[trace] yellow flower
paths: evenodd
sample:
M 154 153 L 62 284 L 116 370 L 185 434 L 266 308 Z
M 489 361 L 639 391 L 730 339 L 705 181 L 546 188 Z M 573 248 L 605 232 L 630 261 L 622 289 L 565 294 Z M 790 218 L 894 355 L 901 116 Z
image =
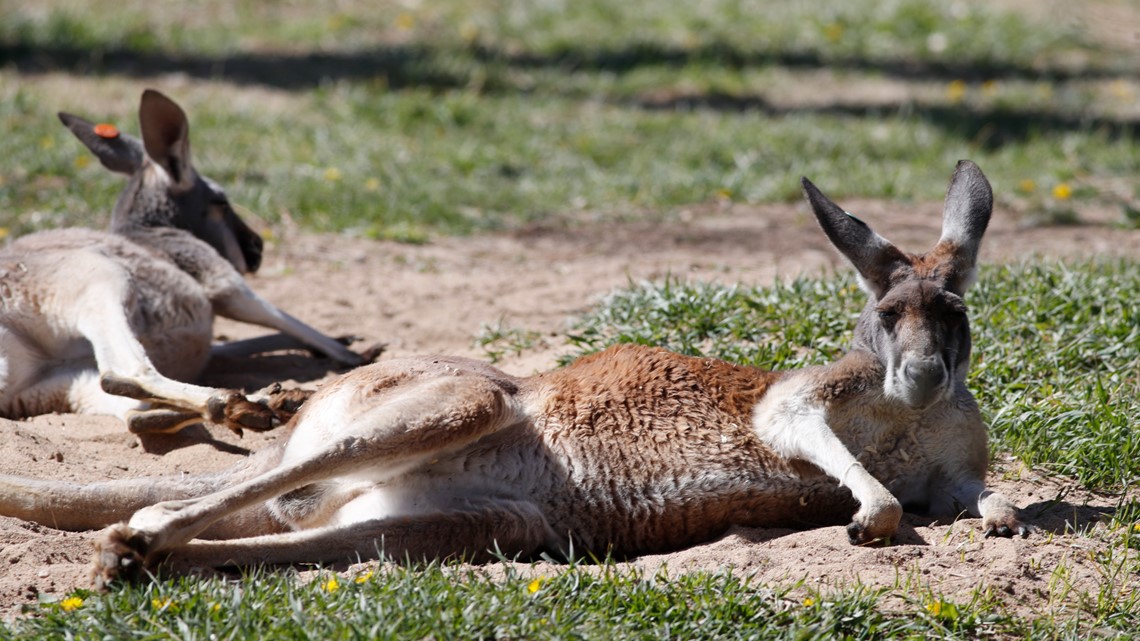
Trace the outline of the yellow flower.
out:
M 153 598 L 151 601 L 152 608 L 156 610 L 165 610 L 176 611 L 179 605 L 169 598 Z
M 1018 189 L 1025 193 L 1032 193 L 1036 189 L 1036 185 L 1034 180 L 1030 179 L 1022 179 L 1018 184 Z
M 210 607 L 210 612 L 213 613 L 218 613 L 222 608 L 221 604 L 219 603 L 213 603 Z
M 1132 529 L 1136 532 L 1140 532 L 1140 522 L 1136 522 L 1138 523 L 1133 524 Z
M 402 12 L 395 18 L 395 26 L 402 31 L 407 31 L 413 29 L 415 26 L 416 21 L 415 16 L 407 12 Z
M 804 607 L 810 607 L 814 605 L 815 604 L 815 600 L 811 597 L 807 597 L 803 599 L 802 603 Z
M 997 82 L 991 79 L 983 82 L 981 86 L 982 92 L 987 95 L 994 95 L 997 91 Z
M 74 160 L 74 166 L 78 169 L 83 169 L 89 166 L 91 160 L 90 156 L 84 155 L 78 155 Z
M 10 233 L 8 228 L 6 227 L 0 227 L 0 240 L 2 240 L 8 237 L 9 233 Z
M 366 180 L 364 184 L 364 188 L 368 191 L 377 191 L 380 187 L 380 183 L 379 178 L 371 177 Z
M 947 87 L 947 96 L 950 101 L 956 103 L 961 101 L 965 97 L 967 86 L 965 81 L 959 79 L 951 82 Z
M 727 188 L 721 188 L 715 192 L 715 195 L 718 200 L 731 200 L 732 196 L 732 191 Z
M 354 580 L 356 584 L 362 584 L 366 582 L 374 576 L 374 572 L 370 570 L 363 574 L 358 576 Z
M 39 142 L 41 149 L 45 150 L 49 150 L 54 148 L 55 144 L 55 139 L 49 136 L 44 136 L 46 137 L 41 138 Z
M 331 182 L 336 182 L 342 179 L 343 174 L 338 168 L 330 167 L 325 170 L 323 176 L 326 181 Z
M 1052 192 L 1053 197 L 1058 200 L 1068 200 L 1072 195 L 1072 188 L 1066 183 L 1060 183 L 1053 187 Z
M 838 42 L 842 37 L 845 29 L 842 24 L 833 22 L 826 25 L 823 30 L 824 35 L 827 40 L 833 43 Z
M 931 614 L 936 617 L 940 615 L 942 611 L 942 601 L 931 601 L 926 604 L 925 609 Z
M 541 584 L 542 580 L 540 578 L 536 578 L 530 582 L 527 586 L 527 591 L 532 594 L 537 592 L 541 588 Z
M 321 583 L 321 588 L 326 591 L 330 593 L 335 593 L 339 588 L 339 582 L 335 576 L 329 578 L 325 581 Z
M 475 41 L 479 35 L 479 30 L 478 26 L 471 22 L 464 22 L 459 28 L 459 35 L 464 41 L 470 43 Z
M 73 596 L 68 598 L 67 598 L 60 602 L 60 608 L 64 611 L 70 612 L 82 607 L 84 601 L 81 597 Z

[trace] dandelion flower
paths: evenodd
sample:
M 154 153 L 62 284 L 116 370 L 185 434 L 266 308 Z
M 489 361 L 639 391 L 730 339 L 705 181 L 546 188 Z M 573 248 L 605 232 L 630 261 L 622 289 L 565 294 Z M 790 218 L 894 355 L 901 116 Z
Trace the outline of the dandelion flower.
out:
M 955 103 L 959 102 L 965 97 L 967 86 L 965 81 L 959 79 L 951 82 L 947 87 L 947 96 L 951 102 Z
M 356 584 L 362 584 L 366 582 L 373 577 L 374 573 L 373 571 L 368 571 L 358 576 L 354 580 Z
M 84 155 L 76 156 L 73 162 L 74 166 L 78 169 L 83 169 L 90 165 L 91 160 L 90 156 Z
M 172 611 L 177 609 L 177 605 L 171 598 L 156 598 L 151 599 L 152 608 L 156 610 L 170 610 Z
M 802 603 L 804 607 L 810 607 L 814 605 L 815 604 L 815 600 L 811 597 L 807 597 L 803 599 Z
M 844 33 L 844 25 L 834 22 L 826 25 L 823 30 L 824 35 L 827 40 L 833 43 L 838 42 L 842 37 Z
M 1072 195 L 1072 188 L 1066 183 L 1060 183 L 1053 187 L 1052 194 L 1055 199 L 1060 200 L 1068 200 Z
M 530 582 L 527 586 L 527 591 L 532 594 L 537 592 L 541 587 L 541 579 L 537 578 Z
M 371 177 L 366 180 L 364 184 L 364 188 L 368 191 L 377 191 L 380 187 L 380 183 L 379 178 Z
M 471 22 L 464 22 L 459 28 L 459 35 L 465 42 L 470 43 L 475 41 L 479 35 L 479 30 L 478 26 Z
M 335 576 L 334 576 L 321 583 L 321 588 L 326 591 L 330 593 L 335 593 L 339 588 L 339 582 Z
M 330 182 L 336 182 L 342 179 L 343 174 L 338 168 L 334 167 L 330 167 L 325 170 L 323 176 L 325 181 Z
M 395 18 L 395 26 L 402 31 L 408 31 L 414 28 L 416 23 L 415 16 L 407 12 L 402 12 Z
M 1018 189 L 1025 193 L 1031 193 L 1036 190 L 1036 185 L 1034 180 L 1030 179 L 1022 179 L 1018 184 Z
M 63 611 L 70 612 L 82 607 L 84 601 L 81 597 L 73 596 L 68 598 L 67 598 L 60 602 L 60 607 Z
M 936 617 L 940 615 L 942 611 L 942 601 L 931 601 L 926 604 L 925 609 L 931 614 Z
M 2 240 L 8 237 L 9 233 L 10 233 L 8 228 L 6 227 L 0 227 L 0 240 Z

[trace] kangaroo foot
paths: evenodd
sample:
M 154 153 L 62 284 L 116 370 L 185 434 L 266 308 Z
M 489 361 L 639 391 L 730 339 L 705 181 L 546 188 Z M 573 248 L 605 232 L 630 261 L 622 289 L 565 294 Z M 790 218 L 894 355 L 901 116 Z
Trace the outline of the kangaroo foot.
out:
M 208 404 L 209 419 L 232 430 L 240 436 L 245 428 L 255 431 L 265 431 L 271 429 L 277 425 L 277 418 L 274 412 L 270 407 L 250 400 L 238 392 L 232 391 L 221 391 L 209 399 Z
M 136 581 L 144 571 L 148 545 L 146 538 L 123 522 L 104 529 L 95 540 L 95 553 L 92 561 L 91 578 L 96 590 L 105 591 L 113 581 Z

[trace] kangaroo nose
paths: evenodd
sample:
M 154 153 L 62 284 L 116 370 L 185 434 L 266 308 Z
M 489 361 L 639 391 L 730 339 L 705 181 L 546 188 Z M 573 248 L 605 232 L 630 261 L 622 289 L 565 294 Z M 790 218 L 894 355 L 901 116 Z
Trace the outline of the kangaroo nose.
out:
M 943 384 L 946 377 L 945 368 L 936 360 L 912 360 L 905 365 L 905 372 L 907 376 L 918 389 L 930 390 Z

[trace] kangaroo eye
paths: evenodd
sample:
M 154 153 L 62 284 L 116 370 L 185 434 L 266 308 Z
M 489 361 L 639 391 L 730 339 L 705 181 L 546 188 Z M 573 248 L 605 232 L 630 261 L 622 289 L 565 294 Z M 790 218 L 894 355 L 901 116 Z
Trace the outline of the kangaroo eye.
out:
M 885 324 L 892 324 L 896 321 L 898 317 L 898 313 L 893 310 L 881 310 L 877 312 L 877 314 L 881 321 Z

